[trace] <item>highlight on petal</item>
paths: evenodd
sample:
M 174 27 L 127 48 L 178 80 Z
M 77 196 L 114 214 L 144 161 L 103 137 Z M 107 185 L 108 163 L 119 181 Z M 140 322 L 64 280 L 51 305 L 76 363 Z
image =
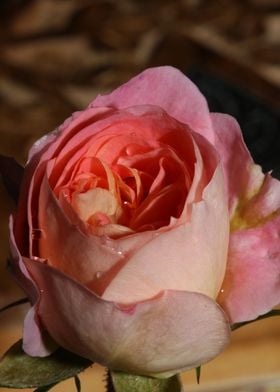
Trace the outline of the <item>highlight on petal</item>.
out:
M 260 315 L 266 313 L 280 303 L 280 215 L 262 225 L 252 228 L 234 231 L 230 237 L 228 264 L 225 278 L 218 302 L 223 308 L 229 316 L 231 323 L 241 322 L 254 319 Z
M 205 99 L 198 89 L 185 75 L 175 68 L 168 66 L 147 69 L 118 88 L 108 95 L 99 96 L 91 103 L 90 107 L 109 106 L 120 109 L 124 109 L 136 105 L 151 105 L 158 106 L 165 110 L 168 114 L 181 122 L 189 125 L 192 129 L 201 134 L 212 143 L 214 142 L 214 135 L 209 114 L 209 110 Z
M 212 300 L 206 296 L 198 293 L 171 291 L 164 292 L 146 302 L 125 306 L 102 300 L 87 289 L 55 269 L 43 264 L 30 260 L 26 260 L 27 267 L 41 289 L 41 296 L 38 306 L 38 314 L 42 323 L 50 333 L 54 340 L 63 347 L 80 355 L 114 369 L 139 374 L 169 376 L 185 369 L 193 368 L 213 358 L 221 352 L 229 342 L 229 325 L 221 308 Z

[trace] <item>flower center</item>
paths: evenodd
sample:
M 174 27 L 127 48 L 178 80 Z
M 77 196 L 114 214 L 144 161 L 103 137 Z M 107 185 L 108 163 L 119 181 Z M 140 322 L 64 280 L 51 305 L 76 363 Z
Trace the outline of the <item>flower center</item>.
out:
M 116 163 L 110 165 L 96 157 L 83 157 L 76 164 L 67 183 L 59 186 L 54 191 L 68 217 L 73 221 L 73 214 L 69 214 L 69 205 L 79 219 L 87 225 L 87 230 L 92 234 L 116 237 L 135 232 L 147 230 L 155 230 L 170 223 L 171 217 L 178 218 L 183 210 L 188 190 L 191 184 L 191 179 L 187 167 L 171 148 L 165 147 L 132 155 L 127 154 L 132 148 L 126 147 L 126 154 L 119 157 Z

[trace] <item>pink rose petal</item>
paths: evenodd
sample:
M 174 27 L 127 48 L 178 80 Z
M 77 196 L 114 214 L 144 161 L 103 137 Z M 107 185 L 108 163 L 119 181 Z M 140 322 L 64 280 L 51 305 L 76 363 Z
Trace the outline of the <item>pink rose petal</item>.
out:
M 222 290 L 218 301 L 229 316 L 231 323 L 234 323 L 253 319 L 269 311 L 280 303 L 280 216 L 277 217 L 260 226 L 254 228 L 239 230 L 232 233 L 230 238 L 229 257 L 226 275 Z
M 109 246 L 111 241 L 96 236 L 83 234 L 78 225 L 72 224 L 68 219 L 61 208 L 58 201 L 52 192 L 48 184 L 48 180 L 45 176 L 41 188 L 40 199 L 39 224 L 43 234 L 39 240 L 40 257 L 47 259 L 49 263 L 69 275 L 84 283 L 92 280 L 97 273 L 103 272 L 112 267 L 122 256 L 114 248 Z M 61 239 L 67 239 L 61 248 Z M 48 232 L 47 238 L 43 233 Z
M 37 308 L 35 304 L 28 312 L 26 316 L 24 321 L 23 340 L 23 350 L 32 356 L 39 357 L 44 357 L 50 355 L 57 347 L 55 343 L 51 341 L 46 331 L 43 331 L 41 324 L 40 326 L 40 321 L 37 314 Z
M 222 160 L 225 177 L 227 191 L 229 203 L 229 208 L 232 216 L 237 206 L 239 199 L 249 198 L 261 187 L 263 180 L 263 175 L 259 166 L 255 165 L 249 152 L 243 140 L 241 130 L 236 120 L 232 117 L 228 115 L 216 113 L 211 113 L 212 124 L 216 134 L 215 146 Z
M 92 360 L 114 369 L 139 374 L 169 376 L 182 370 L 195 367 L 211 359 L 220 353 L 229 342 L 229 327 L 224 314 L 216 303 L 202 294 L 176 291 L 164 292 L 149 301 L 125 307 L 99 298 L 85 288 L 56 270 L 44 264 L 26 260 L 26 265 L 34 277 L 41 290 L 41 297 L 38 306 L 38 314 L 42 322 L 56 342 L 67 349 Z M 29 346 L 24 348 L 29 354 Z
M 259 166 L 255 165 L 243 141 L 240 128 L 235 120 L 230 116 L 214 113 L 211 117 L 217 135 L 216 146 L 221 156 L 226 179 L 231 217 L 231 228 L 229 256 L 223 291 L 218 300 L 228 313 L 232 322 L 244 321 L 256 318 L 261 314 L 267 312 L 280 303 L 280 221 L 279 217 L 280 209 L 280 182 L 268 174 L 264 175 Z
M 129 262 L 125 264 L 108 286 L 103 294 L 103 298 L 122 303 L 141 301 L 156 295 L 161 290 L 168 289 L 200 292 L 214 298 L 218 293 L 225 273 L 228 243 L 229 225 L 227 208 L 223 188 L 223 181 L 221 167 L 218 167 L 212 180 L 204 190 L 202 201 L 194 204 L 190 221 L 173 228 L 169 231 L 159 233 L 154 239 L 141 247 L 138 251 L 131 254 Z
M 15 240 L 14 231 L 14 219 L 11 214 L 9 221 L 10 246 L 11 254 L 10 267 L 14 277 L 18 283 L 23 289 L 27 294 L 29 299 L 32 304 L 36 302 L 38 295 L 36 287 L 33 283 L 32 279 L 24 264 L 22 256 L 19 251 L 17 244 Z
M 91 103 L 90 107 L 110 106 L 119 109 L 124 109 L 131 106 L 138 105 L 153 105 L 158 106 L 165 110 L 169 115 L 182 122 L 189 125 L 192 129 L 206 137 L 210 142 L 214 142 L 214 136 L 209 115 L 209 111 L 206 100 L 195 85 L 182 73 L 173 67 L 167 66 L 147 69 L 118 88 L 108 95 L 99 96 Z

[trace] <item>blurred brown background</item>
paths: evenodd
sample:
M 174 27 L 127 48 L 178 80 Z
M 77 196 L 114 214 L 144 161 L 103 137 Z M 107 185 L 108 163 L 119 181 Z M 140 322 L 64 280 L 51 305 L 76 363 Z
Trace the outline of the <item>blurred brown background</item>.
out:
M 278 174 L 280 165 L 279 122 L 275 113 L 279 106 L 280 66 L 280 0 L 274 0 L 115 0 L 0 0 L 0 153 L 13 156 L 23 164 L 29 147 L 41 135 L 53 129 L 75 110 L 85 107 L 98 93 L 103 93 L 112 89 L 147 67 L 166 64 L 173 65 L 190 75 L 209 96 L 210 106 L 239 116 L 248 132 L 255 159 L 268 170 L 275 168 Z M 277 318 L 257 323 L 235 332 L 232 345 L 220 357 L 202 368 L 202 386 L 195 386 L 194 371 L 183 375 L 187 391 L 236 391 L 273 392 L 280 391 L 280 322 Z M 8 215 L 14 207 L 1 186 L 0 201 L 1 226 L 0 243 L 0 306 L 23 296 L 13 283 L 5 270 L 5 263 L 8 256 L 7 221 Z M 21 335 L 21 321 L 27 307 L 23 306 L 0 315 L 0 355 Z M 103 369 L 96 366 L 82 374 L 83 391 L 102 391 Z M 74 383 L 70 380 L 53 390 L 74 391 Z M 257 130 L 260 135 L 259 140 L 255 137 Z M 248 108 L 246 113 L 241 112 L 244 107 Z

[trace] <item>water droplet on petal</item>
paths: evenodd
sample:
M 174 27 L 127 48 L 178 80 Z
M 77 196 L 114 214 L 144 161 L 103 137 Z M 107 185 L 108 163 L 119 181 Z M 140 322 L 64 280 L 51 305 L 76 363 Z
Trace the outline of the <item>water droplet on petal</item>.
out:
M 223 292 L 226 290 L 222 289 L 220 291 L 221 293 L 225 293 Z
M 44 293 L 44 289 L 43 291 L 41 288 L 40 293 Z
M 96 272 L 95 277 L 96 279 L 100 279 L 103 273 L 101 271 L 97 271 L 99 272 Z

